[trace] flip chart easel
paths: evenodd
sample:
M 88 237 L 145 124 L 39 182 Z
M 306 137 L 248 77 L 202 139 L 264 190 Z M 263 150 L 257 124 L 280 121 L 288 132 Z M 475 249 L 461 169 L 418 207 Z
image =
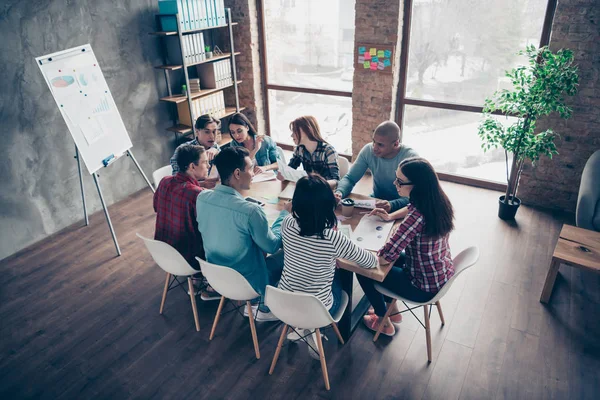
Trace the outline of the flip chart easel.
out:
M 153 187 L 131 152 L 132 144 L 126 129 L 90 44 L 84 45 L 36 58 L 36 62 L 51 92 L 75 143 L 75 158 L 77 162 L 84 214 L 85 226 L 89 224 L 82 174 L 81 159 L 85 164 L 88 170 L 93 177 L 104 212 L 119 257 L 121 252 L 102 192 L 97 171 L 108 166 L 124 155 L 129 156 L 153 192 Z

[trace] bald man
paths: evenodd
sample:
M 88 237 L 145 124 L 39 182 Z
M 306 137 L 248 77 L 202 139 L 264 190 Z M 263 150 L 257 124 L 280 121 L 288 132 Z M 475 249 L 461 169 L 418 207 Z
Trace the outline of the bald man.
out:
M 375 128 L 372 142 L 364 146 L 351 169 L 339 182 L 335 194 L 338 199 L 348 196 L 357 182 L 361 179 L 367 170 L 371 170 L 373 177 L 373 192 L 372 196 L 378 199 L 375 207 L 384 209 L 387 213 L 391 213 L 404 208 L 409 202 L 408 198 L 400 197 L 395 187 L 394 182 L 396 178 L 396 170 L 398 166 L 404 159 L 419 156 L 414 150 L 400 143 L 401 132 L 399 127 L 394 121 L 385 121 Z M 403 214 L 394 213 L 398 218 Z

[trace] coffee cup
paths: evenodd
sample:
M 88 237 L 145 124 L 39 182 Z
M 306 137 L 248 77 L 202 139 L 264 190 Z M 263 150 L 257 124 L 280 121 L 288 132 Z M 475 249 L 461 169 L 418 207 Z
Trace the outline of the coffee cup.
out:
M 348 198 L 341 200 L 342 210 L 342 215 L 345 217 L 352 217 L 355 203 L 354 200 L 350 199 L 351 198 Z

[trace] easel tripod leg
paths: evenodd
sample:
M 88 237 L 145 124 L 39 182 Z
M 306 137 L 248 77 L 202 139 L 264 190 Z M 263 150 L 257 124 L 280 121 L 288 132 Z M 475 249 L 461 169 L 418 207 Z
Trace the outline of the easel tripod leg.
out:
M 94 180 L 99 194 L 100 199 L 110 230 L 116 249 L 119 256 L 121 255 L 121 253 L 114 230 L 112 223 L 109 216 L 106 204 L 104 200 L 98 179 L 97 173 L 93 173 Z
M 155 190 L 153 186 L 148 179 L 138 163 L 137 162 L 134 156 L 130 150 L 127 150 L 127 154 L 129 155 L 136 166 L 140 172 L 146 182 L 153 192 L 154 194 Z
M 86 202 L 84 188 L 82 177 L 82 173 L 81 166 L 78 149 L 76 145 L 75 146 L 76 152 L 75 157 L 77 161 L 78 172 L 82 197 L 82 199 L 84 214 L 85 225 L 88 226 L 89 224 L 89 220 L 87 212 Z

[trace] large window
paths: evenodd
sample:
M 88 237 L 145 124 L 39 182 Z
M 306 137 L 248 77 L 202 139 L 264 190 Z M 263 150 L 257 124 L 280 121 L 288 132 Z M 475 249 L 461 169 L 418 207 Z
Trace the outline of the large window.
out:
M 294 119 L 303 115 L 312 115 L 317 118 L 324 138 L 337 148 L 339 153 L 351 154 L 351 97 L 353 73 L 354 14 L 354 0 L 262 0 L 261 4 L 263 33 L 266 50 L 263 61 L 266 65 L 267 111 L 270 134 L 278 143 L 293 145 L 288 124 Z
M 506 183 L 506 174 L 503 151 L 483 153 L 477 131 L 484 100 L 496 90 L 510 87 L 510 83 L 504 76 L 504 71 L 523 63 L 524 59 L 515 54 L 529 44 L 546 44 L 551 18 L 546 17 L 547 9 L 551 13 L 557 1 L 539 0 L 406 0 L 405 7 L 403 49 L 408 56 L 402 59 L 398 118 L 403 127 L 403 141 L 431 161 L 439 172 L 482 180 Z M 506 117 L 498 116 L 502 120 L 508 122 Z

